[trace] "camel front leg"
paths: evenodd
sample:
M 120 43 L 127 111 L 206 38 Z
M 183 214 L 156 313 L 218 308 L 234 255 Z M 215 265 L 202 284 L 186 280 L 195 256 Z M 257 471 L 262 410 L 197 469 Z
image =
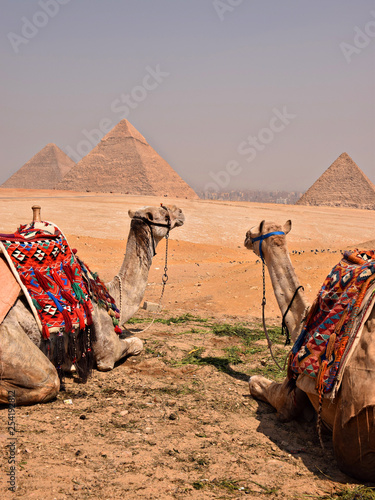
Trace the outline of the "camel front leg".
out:
M 115 333 L 113 326 L 112 321 L 106 312 L 99 311 L 95 316 L 96 341 L 93 345 L 98 371 L 108 371 L 113 369 L 116 362 L 127 356 L 140 354 L 143 349 L 143 343 L 139 338 L 133 337 L 122 339 Z
M 304 406 L 308 404 L 306 395 L 301 390 L 297 388 L 290 390 L 288 386 L 288 380 L 287 378 L 281 383 L 274 382 L 262 376 L 257 375 L 250 377 L 249 384 L 250 394 L 255 398 L 268 403 L 276 409 L 278 414 L 278 418 L 282 421 L 288 421 L 297 417 L 303 411 Z
M 9 400 L 9 394 L 14 395 L 16 405 L 30 405 L 49 401 L 56 397 L 60 388 L 60 384 L 56 369 L 48 359 L 40 350 L 29 338 L 17 322 L 9 320 L 9 314 L 0 327 L 0 404 L 8 404 Z

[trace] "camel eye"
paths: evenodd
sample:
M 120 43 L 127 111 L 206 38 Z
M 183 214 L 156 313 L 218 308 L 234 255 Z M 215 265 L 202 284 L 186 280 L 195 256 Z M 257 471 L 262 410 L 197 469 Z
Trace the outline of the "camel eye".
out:
M 149 220 L 153 221 L 153 216 L 151 212 L 149 212 L 146 214 Z

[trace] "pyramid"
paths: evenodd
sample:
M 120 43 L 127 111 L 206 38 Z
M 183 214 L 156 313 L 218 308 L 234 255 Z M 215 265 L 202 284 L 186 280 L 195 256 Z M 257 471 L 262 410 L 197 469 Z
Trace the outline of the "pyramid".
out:
M 301 197 L 296 204 L 301 205 L 326 206 L 335 206 L 375 210 L 375 186 L 360 169 L 348 154 L 344 152 L 331 165 L 307 191 Z
M 196 193 L 148 143 L 146 139 L 141 135 L 129 121 L 123 119 L 108 133 L 90 153 L 79 161 L 68 173 L 58 185 L 57 189 L 81 191 L 107 192 L 178 197 L 191 198 L 199 198 Z
M 76 164 L 65 153 L 54 144 L 50 143 L 36 154 L 7 180 L 0 187 L 7 188 L 44 189 L 54 189 L 56 185 L 68 172 Z

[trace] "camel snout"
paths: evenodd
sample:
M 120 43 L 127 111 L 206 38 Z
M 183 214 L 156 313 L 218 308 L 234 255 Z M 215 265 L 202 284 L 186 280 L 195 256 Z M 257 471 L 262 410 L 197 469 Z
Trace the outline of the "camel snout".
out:
M 182 226 L 183 225 L 185 221 L 185 217 L 181 209 L 179 209 L 177 213 L 175 224 L 176 227 Z
M 249 231 L 247 231 L 244 242 L 244 246 L 248 249 L 252 249 L 251 233 L 250 229 Z

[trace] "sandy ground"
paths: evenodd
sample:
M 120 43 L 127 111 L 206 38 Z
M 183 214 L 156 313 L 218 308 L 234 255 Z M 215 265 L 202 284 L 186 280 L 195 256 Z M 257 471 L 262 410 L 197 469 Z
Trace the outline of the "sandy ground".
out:
M 140 357 L 128 360 L 109 373 L 98 373 L 84 386 L 68 380 L 67 391 L 50 404 L 17 409 L 18 442 L 17 497 L 54 499 L 77 498 L 243 498 L 318 498 L 354 481 L 339 472 L 333 461 L 330 437 L 326 436 L 325 453 L 318 446 L 314 424 L 300 423 L 280 424 L 271 408 L 248 397 L 247 379 L 250 373 L 273 371 L 263 341 L 257 337 L 250 346 L 236 336 L 217 336 L 214 325 L 243 323 L 258 331 L 262 286 L 260 261 L 242 245 L 246 231 L 264 219 L 282 223 L 291 218 L 293 226 L 287 240 L 295 269 L 311 302 L 331 268 L 340 258 L 340 249 L 359 247 L 374 239 L 375 212 L 371 211 L 231 202 L 196 201 L 104 194 L 0 189 L 0 233 L 13 232 L 18 225 L 31 220 L 31 205 L 42 205 L 42 218 L 58 224 L 82 258 L 107 281 L 119 270 L 125 248 L 130 219 L 126 211 L 146 205 L 174 203 L 184 210 L 186 224 L 172 232 L 169 243 L 168 270 L 169 279 L 164 298 L 163 319 L 191 314 L 190 320 L 175 324 L 156 323 L 140 336 L 145 342 L 145 351 Z M 145 300 L 157 302 L 160 294 L 165 250 L 165 240 L 159 246 L 150 273 Z M 0 481 L 2 498 L 12 498 L 6 489 L 7 455 L 6 408 L 0 410 Z M 267 277 L 267 316 L 270 325 L 280 323 L 280 315 Z M 149 313 L 140 312 L 141 317 L 152 317 Z

